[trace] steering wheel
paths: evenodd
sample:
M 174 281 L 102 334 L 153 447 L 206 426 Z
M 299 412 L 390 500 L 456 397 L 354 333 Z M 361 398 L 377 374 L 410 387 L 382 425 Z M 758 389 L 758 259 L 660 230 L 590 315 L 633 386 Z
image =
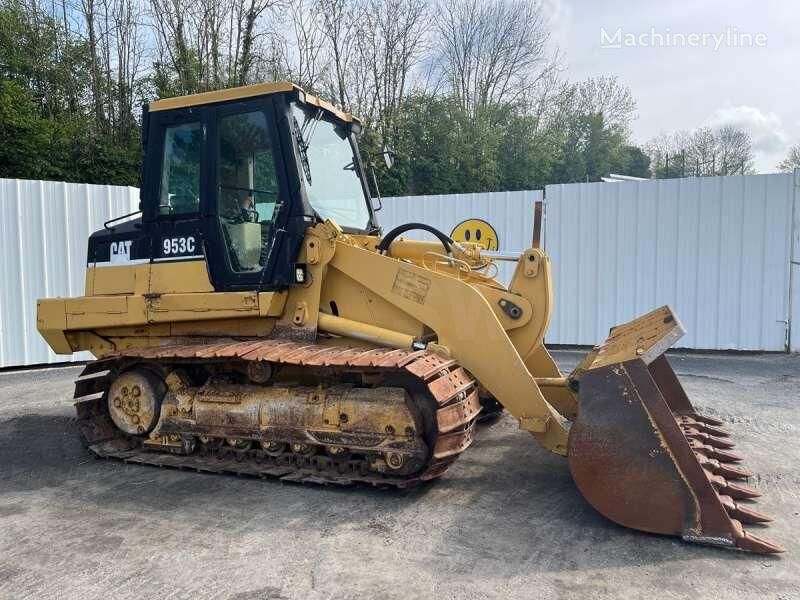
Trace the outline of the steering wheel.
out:
M 260 218 L 258 212 L 254 209 L 240 208 L 236 214 L 229 216 L 223 216 L 229 224 L 256 223 L 260 223 Z
M 384 236 L 376 248 L 379 253 L 383 254 L 387 252 L 390 246 L 395 239 L 402 234 L 408 231 L 415 230 L 423 230 L 433 234 L 441 243 L 448 255 L 452 255 L 452 245 L 455 241 L 439 230 L 429 225 L 421 223 L 408 223 L 394 228 Z
M 247 217 L 244 222 L 258 223 L 260 220 L 259 214 L 256 209 L 248 208 L 240 208 L 241 214 L 244 218 L 245 214 Z
M 225 201 L 237 207 L 235 211 L 229 209 L 229 213 L 221 215 L 229 224 L 238 224 L 250 222 L 256 223 L 260 222 L 259 214 L 255 208 L 254 202 L 249 209 L 241 206 L 241 200 L 238 193 L 228 196 Z M 241 191 L 256 192 L 256 190 L 234 186 L 229 186 L 220 184 L 220 189 L 233 190 L 237 192 Z

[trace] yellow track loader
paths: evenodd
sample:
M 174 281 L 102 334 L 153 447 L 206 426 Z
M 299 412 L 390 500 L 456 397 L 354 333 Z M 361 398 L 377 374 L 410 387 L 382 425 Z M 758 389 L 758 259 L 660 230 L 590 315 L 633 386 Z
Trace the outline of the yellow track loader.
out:
M 553 305 L 550 260 L 538 246 L 513 255 L 456 242 L 431 226 L 412 222 L 380 235 L 357 142 L 360 121 L 290 83 L 269 83 L 152 102 L 144 108 L 141 205 L 138 213 L 108 223 L 89 238 L 85 296 L 38 301 L 38 329 L 56 353 L 90 351 L 98 359 L 86 366 L 75 387 L 78 424 L 93 454 L 135 463 L 274 477 L 288 481 L 406 487 L 439 477 L 471 443 L 482 406 L 503 407 L 545 448 L 564 457 L 581 492 L 600 513 L 625 526 L 707 544 L 767 553 L 782 549 L 742 529 L 742 524 L 769 521 L 745 501 L 758 493 L 736 482 L 747 477 L 720 422 L 696 413 L 663 354 L 682 333 L 680 322 L 667 306 L 618 327 L 569 374 L 563 376 L 543 343 Z M 515 273 L 507 288 L 496 280 L 496 263 L 503 259 L 516 261 Z M 433 241 L 404 240 L 403 233 L 421 228 L 433 235 Z

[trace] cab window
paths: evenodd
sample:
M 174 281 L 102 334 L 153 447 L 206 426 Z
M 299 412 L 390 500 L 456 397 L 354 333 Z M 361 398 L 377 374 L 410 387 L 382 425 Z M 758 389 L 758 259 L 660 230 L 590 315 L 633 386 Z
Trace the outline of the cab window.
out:
M 295 102 L 292 107 L 294 135 L 300 157 L 307 195 L 311 205 L 322 220 L 332 218 L 341 226 L 358 230 L 365 230 L 369 227 L 370 215 L 365 192 L 357 170 L 357 160 L 354 146 L 351 142 L 350 135 L 344 124 L 325 116 L 321 110 L 301 106 Z
M 278 196 L 278 184 L 275 164 L 268 134 L 266 118 L 262 111 L 254 111 L 220 117 L 218 123 L 217 180 L 217 213 L 231 269 L 236 272 L 258 272 L 265 266 L 273 234 L 273 224 Z
M 200 163 L 202 139 L 202 129 L 199 121 L 166 127 L 164 141 L 158 211 L 160 215 L 169 215 L 195 213 L 199 211 L 200 195 Z

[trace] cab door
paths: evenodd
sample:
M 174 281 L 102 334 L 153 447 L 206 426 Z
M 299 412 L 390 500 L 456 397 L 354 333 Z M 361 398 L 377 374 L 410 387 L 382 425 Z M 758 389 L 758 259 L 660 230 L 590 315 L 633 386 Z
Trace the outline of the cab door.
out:
M 215 290 L 272 290 L 285 288 L 289 283 L 285 276 L 290 261 L 282 250 L 286 243 L 286 221 L 292 205 L 275 117 L 274 102 L 270 96 L 217 105 L 208 114 L 209 141 L 207 147 L 209 167 L 205 174 L 204 186 L 207 190 L 203 213 L 204 232 L 207 240 L 209 269 Z

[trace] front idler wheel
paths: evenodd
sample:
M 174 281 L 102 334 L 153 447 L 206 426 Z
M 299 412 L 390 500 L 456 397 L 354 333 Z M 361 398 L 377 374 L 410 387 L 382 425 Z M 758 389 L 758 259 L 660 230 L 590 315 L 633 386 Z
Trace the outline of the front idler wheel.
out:
M 162 378 L 152 371 L 141 369 L 133 369 L 122 373 L 112 382 L 108 390 L 107 399 L 109 415 L 116 426 L 125 433 L 130 435 L 145 436 L 153 430 L 159 419 L 162 400 L 166 392 L 166 385 Z

